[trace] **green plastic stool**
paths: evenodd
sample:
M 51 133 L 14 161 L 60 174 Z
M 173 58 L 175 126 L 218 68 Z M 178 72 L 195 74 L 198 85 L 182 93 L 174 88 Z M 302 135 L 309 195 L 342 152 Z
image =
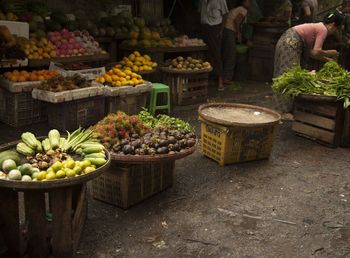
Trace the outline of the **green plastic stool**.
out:
M 159 83 L 153 83 L 152 86 L 153 86 L 151 94 L 150 104 L 149 109 L 150 113 L 154 116 L 155 115 L 157 110 L 167 110 L 168 114 L 170 114 L 170 90 L 169 86 Z M 167 102 L 165 105 L 157 106 L 158 94 L 163 94 L 161 93 L 165 93 L 167 97 Z

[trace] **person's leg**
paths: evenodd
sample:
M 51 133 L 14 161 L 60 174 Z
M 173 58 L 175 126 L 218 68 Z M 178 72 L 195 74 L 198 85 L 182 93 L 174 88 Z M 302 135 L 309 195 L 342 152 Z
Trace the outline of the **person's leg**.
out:
M 209 51 L 212 58 L 212 65 L 214 69 L 214 73 L 218 76 L 218 89 L 221 90 L 223 89 L 223 80 L 222 78 L 223 70 L 221 50 L 222 46 L 221 29 L 221 25 L 211 26 L 204 25 L 205 32 L 206 36 L 206 43 L 208 46 Z

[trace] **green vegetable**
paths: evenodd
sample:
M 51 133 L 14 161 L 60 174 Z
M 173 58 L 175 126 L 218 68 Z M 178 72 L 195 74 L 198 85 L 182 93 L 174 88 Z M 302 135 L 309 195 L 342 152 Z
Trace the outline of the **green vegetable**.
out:
M 104 165 L 107 161 L 103 158 L 84 158 L 84 160 L 87 160 L 91 162 L 92 164 L 97 166 L 98 167 Z
M 83 153 L 87 154 L 96 153 L 102 152 L 104 149 L 105 148 L 101 145 L 102 146 L 92 147 L 84 148 L 82 149 Z
M 54 129 L 49 132 L 48 137 L 50 141 L 51 148 L 54 149 L 59 147 L 60 139 L 60 134 L 58 130 Z
M 330 96 L 337 96 L 338 99 L 344 101 L 344 108 L 350 107 L 350 73 L 343 69 L 340 65 L 333 61 L 325 64 L 319 72 L 314 75 L 309 72 L 298 67 L 293 68 L 280 76 L 273 79 L 273 84 L 272 86 L 273 90 L 289 96 L 295 97 L 300 94 L 306 94 Z
M 0 167 L 2 167 L 3 162 L 8 159 L 10 159 L 16 162 L 16 164 L 19 164 L 20 162 L 20 158 L 17 152 L 9 150 L 8 151 L 4 151 L 0 153 Z
M 29 132 L 26 132 L 21 135 L 21 137 L 22 141 L 30 148 L 34 150 L 36 149 L 38 144 L 38 140 L 36 139 L 35 135 Z
M 42 146 L 45 152 L 49 151 L 51 148 L 50 140 L 47 138 L 46 139 L 42 141 Z
M 93 134 L 93 132 L 89 130 L 85 130 L 81 128 L 79 128 L 71 134 L 68 131 L 68 137 L 64 144 L 63 148 L 62 146 L 62 151 L 67 151 L 71 149 L 71 150 L 75 151 L 79 148 L 81 144 L 91 141 Z
M 42 152 L 43 150 L 41 142 L 38 140 L 37 141 L 37 146 L 36 151 L 38 152 Z
M 22 142 L 20 143 L 18 143 L 16 147 L 17 152 L 22 154 L 26 156 L 30 156 L 35 154 L 35 151 L 24 143 Z
M 104 152 L 100 152 L 98 153 L 94 153 L 85 155 L 84 158 L 101 158 L 105 159 L 106 157 L 106 156 Z

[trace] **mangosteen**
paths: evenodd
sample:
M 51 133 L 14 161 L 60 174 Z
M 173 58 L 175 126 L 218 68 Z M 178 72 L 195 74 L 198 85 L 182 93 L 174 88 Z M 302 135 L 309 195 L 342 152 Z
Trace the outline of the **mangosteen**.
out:
M 181 149 L 186 148 L 187 144 L 187 140 L 183 139 L 179 141 L 180 147 Z
M 120 145 L 124 146 L 125 145 L 129 144 L 129 141 L 125 139 L 122 139 L 120 143 Z
M 137 140 L 132 141 L 131 144 L 134 148 L 138 148 L 141 147 L 141 142 L 138 138 Z
M 149 145 L 153 142 L 149 139 L 144 139 L 144 143 L 145 145 Z
M 176 143 L 174 144 L 172 149 L 175 151 L 179 151 L 181 148 L 180 144 L 178 143 Z
M 156 153 L 159 154 L 167 154 L 168 152 L 168 148 L 164 147 L 159 147 L 161 148 L 157 148 Z
M 182 135 L 179 133 L 175 135 L 176 140 L 182 140 L 183 139 L 183 135 Z
M 155 143 L 154 146 L 155 149 L 157 149 L 161 146 L 160 145 L 159 143 Z
M 156 149 L 154 148 L 148 148 L 148 151 L 149 155 L 155 155 L 156 153 Z
M 173 136 L 169 136 L 168 139 L 169 144 L 175 144 L 176 142 L 176 138 Z
M 135 155 L 140 155 L 141 153 L 141 149 L 135 149 Z
M 191 138 L 187 140 L 187 147 L 192 147 L 196 144 L 196 140 L 192 138 Z
M 170 151 L 173 150 L 174 146 L 173 144 L 169 144 L 168 147 L 168 148 Z
M 135 133 L 136 134 L 132 134 L 132 138 L 138 139 L 139 137 L 139 135 Z
M 145 155 L 145 149 L 138 149 L 139 151 L 139 155 Z
M 117 153 L 117 152 L 121 151 L 122 147 L 123 146 L 119 144 L 115 144 L 113 147 L 113 151 Z
M 128 145 L 123 146 L 122 150 L 124 154 L 132 154 L 134 150 L 133 146 L 132 146 L 128 144 Z
M 152 134 L 150 133 L 146 133 L 144 136 L 144 138 L 151 138 Z
M 168 140 L 160 140 L 159 145 L 163 147 L 163 146 L 167 146 L 169 144 Z

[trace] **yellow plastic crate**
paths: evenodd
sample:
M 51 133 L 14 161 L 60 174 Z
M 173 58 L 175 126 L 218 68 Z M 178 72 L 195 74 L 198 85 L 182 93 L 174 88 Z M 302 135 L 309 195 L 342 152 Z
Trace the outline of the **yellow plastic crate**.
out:
M 276 134 L 278 129 L 278 125 L 267 125 L 259 127 L 244 127 L 240 126 L 234 127 L 228 127 L 220 125 L 207 121 L 200 117 L 201 127 L 202 151 L 204 155 L 218 162 L 222 166 L 230 164 L 256 160 L 267 159 L 269 158 L 272 150 Z

